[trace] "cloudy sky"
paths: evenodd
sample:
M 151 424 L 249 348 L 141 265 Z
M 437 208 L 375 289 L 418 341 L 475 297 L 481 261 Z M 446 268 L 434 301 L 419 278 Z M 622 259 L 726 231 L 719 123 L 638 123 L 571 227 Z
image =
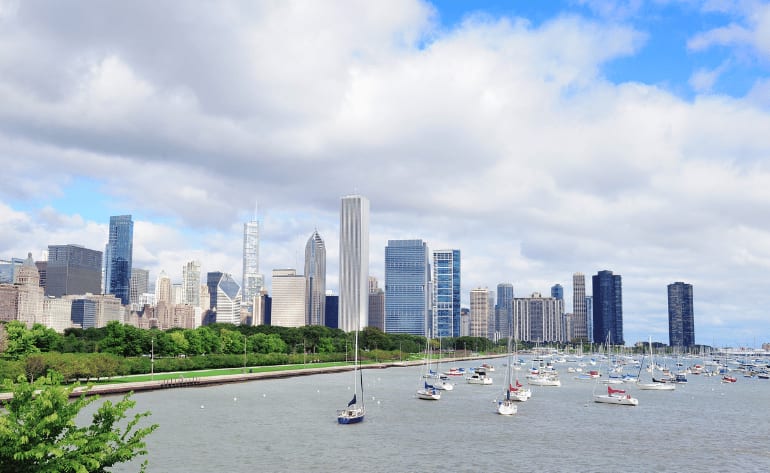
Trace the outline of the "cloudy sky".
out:
M 134 266 L 150 269 L 152 280 L 163 269 L 179 282 L 183 263 L 198 258 L 205 271 L 241 272 L 242 224 L 258 211 L 262 234 L 260 270 L 268 276 L 273 268 L 302 267 L 306 241 L 316 227 L 327 244 L 328 286 L 337 290 L 339 200 L 344 194 L 361 193 L 371 199 L 371 273 L 382 281 L 384 249 L 388 239 L 423 238 L 431 249 L 458 248 L 462 251 L 463 293 L 509 281 L 520 298 L 562 283 L 570 311 L 573 272 L 593 274 L 605 268 L 623 276 L 625 342 L 668 339 L 666 285 L 681 280 L 694 285 L 696 342 L 724 346 L 751 346 L 770 341 L 770 46 L 770 3 L 758 1 L 687 0 L 443 1 L 133 1 L 129 2 L 0 0 L 0 259 L 41 255 L 49 244 L 75 243 L 103 251 L 110 215 L 131 214 L 135 221 Z

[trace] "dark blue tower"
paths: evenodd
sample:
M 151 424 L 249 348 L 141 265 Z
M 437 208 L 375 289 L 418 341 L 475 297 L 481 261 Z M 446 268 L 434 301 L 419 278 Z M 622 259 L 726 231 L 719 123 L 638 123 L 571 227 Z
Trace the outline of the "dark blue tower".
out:
M 128 305 L 130 297 L 130 286 L 132 262 L 133 236 L 133 222 L 130 215 L 110 216 L 109 235 L 105 253 L 106 268 L 105 279 L 105 293 L 114 295 L 120 299 L 123 305 Z
M 602 270 L 592 277 L 593 299 L 593 335 L 595 343 L 605 343 L 608 339 L 612 345 L 625 344 L 623 336 L 622 295 L 621 275 L 614 275 L 612 271 Z

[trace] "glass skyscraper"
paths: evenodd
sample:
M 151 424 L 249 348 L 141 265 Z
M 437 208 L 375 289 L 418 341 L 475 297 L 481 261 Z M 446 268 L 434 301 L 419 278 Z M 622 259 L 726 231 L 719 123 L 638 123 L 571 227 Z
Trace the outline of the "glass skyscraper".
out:
M 324 242 L 316 230 L 307 241 L 305 252 L 305 260 L 304 273 L 306 280 L 306 325 L 325 325 L 326 274 L 326 254 Z
M 339 253 L 339 301 L 338 328 L 348 332 L 365 328 L 368 324 L 368 312 L 369 294 L 368 290 L 369 264 L 369 222 L 370 206 L 368 198 L 358 195 L 349 195 L 341 198 Z
M 612 271 L 602 270 L 592 277 L 593 295 L 593 337 L 595 343 L 606 343 L 609 335 L 609 342 L 614 345 L 624 345 L 623 330 L 622 297 L 622 284 L 620 275 L 614 275 Z
M 132 263 L 133 237 L 133 222 L 130 215 L 110 216 L 108 244 L 106 245 L 105 256 L 106 265 L 105 272 L 105 293 L 114 295 L 121 300 L 121 304 L 128 305 L 130 301 L 130 286 Z
M 433 251 L 433 296 L 432 331 L 435 337 L 460 337 L 461 283 L 461 265 L 460 250 L 456 249 Z
M 669 336 L 669 345 L 672 347 L 680 347 L 685 348 L 695 346 L 694 321 L 693 296 L 692 285 L 680 281 L 667 285 L 668 291 Z
M 209 272 L 207 275 L 207 284 L 210 296 L 210 310 L 214 317 L 207 318 L 218 323 L 228 323 L 236 325 L 240 325 L 241 288 L 230 274 L 221 272 Z
M 48 245 L 47 278 L 45 289 L 45 295 L 55 297 L 61 297 L 65 295 L 101 294 L 102 263 L 103 255 L 101 251 L 88 249 L 81 246 L 69 244 L 70 245 Z
M 420 239 L 413 240 L 389 240 L 385 250 L 385 328 L 387 333 L 406 333 L 416 335 L 429 336 L 428 329 L 428 320 L 430 305 L 430 268 L 427 244 Z
M 242 292 L 242 302 L 251 310 L 254 297 L 258 296 L 261 288 L 264 284 L 264 279 L 263 275 L 259 273 L 259 224 L 255 215 L 254 220 L 244 223 L 243 230 Z

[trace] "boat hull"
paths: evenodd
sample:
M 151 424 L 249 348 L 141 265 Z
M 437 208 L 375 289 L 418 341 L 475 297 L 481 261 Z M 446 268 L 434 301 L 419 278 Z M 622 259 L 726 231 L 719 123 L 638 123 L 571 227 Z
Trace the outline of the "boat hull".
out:
M 638 399 L 628 396 L 599 395 L 594 395 L 594 402 L 612 404 L 619 405 L 638 406 Z
M 641 390 L 654 390 L 667 391 L 671 391 L 675 390 L 675 385 L 667 383 L 637 383 L 637 387 Z
M 497 413 L 501 415 L 511 416 L 517 413 L 517 407 L 515 403 L 509 400 L 498 401 Z
M 338 411 L 337 418 L 339 424 L 352 424 L 359 423 L 363 421 L 365 416 L 365 409 L 358 407 L 360 408 L 350 408 Z
M 437 391 L 431 390 L 419 390 L 418 389 L 417 394 L 418 399 L 427 400 L 440 400 L 441 396 Z

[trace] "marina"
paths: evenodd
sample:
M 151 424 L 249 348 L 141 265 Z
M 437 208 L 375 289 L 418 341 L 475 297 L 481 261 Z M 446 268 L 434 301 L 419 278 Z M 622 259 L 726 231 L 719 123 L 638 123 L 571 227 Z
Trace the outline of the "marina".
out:
M 720 376 L 689 375 L 689 381 L 668 392 L 639 390 L 632 382 L 622 387 L 639 402 L 633 408 L 593 402 L 596 381 L 581 381 L 565 375 L 561 386 L 531 386 L 532 398 L 517 405 L 516 415 L 502 416 L 495 411 L 502 392 L 503 374 L 490 385 L 471 385 L 461 377 L 449 378 L 455 387 L 437 402 L 426 403 L 417 399 L 413 380 L 420 378 L 421 366 L 409 366 L 363 371 L 367 411 L 366 420 L 355 426 L 339 426 L 334 415 L 340 399 L 348 399 L 355 390 L 350 373 L 332 373 L 213 386 L 161 390 L 134 394 L 137 411 L 152 411 L 150 420 L 161 425 L 148 441 L 148 472 L 233 471 L 418 471 L 440 467 L 454 471 L 509 471 L 512 464 L 531 469 L 534 460 L 539 471 L 767 471 L 770 467 L 770 382 L 758 377 L 745 377 L 734 371 L 736 383 L 723 383 Z M 481 364 L 478 360 L 439 365 L 440 372 L 462 367 L 467 372 Z M 115 466 L 114 472 L 136 471 L 137 463 Z M 566 364 L 556 364 L 556 370 L 566 374 Z M 488 361 L 502 368 L 500 357 Z

